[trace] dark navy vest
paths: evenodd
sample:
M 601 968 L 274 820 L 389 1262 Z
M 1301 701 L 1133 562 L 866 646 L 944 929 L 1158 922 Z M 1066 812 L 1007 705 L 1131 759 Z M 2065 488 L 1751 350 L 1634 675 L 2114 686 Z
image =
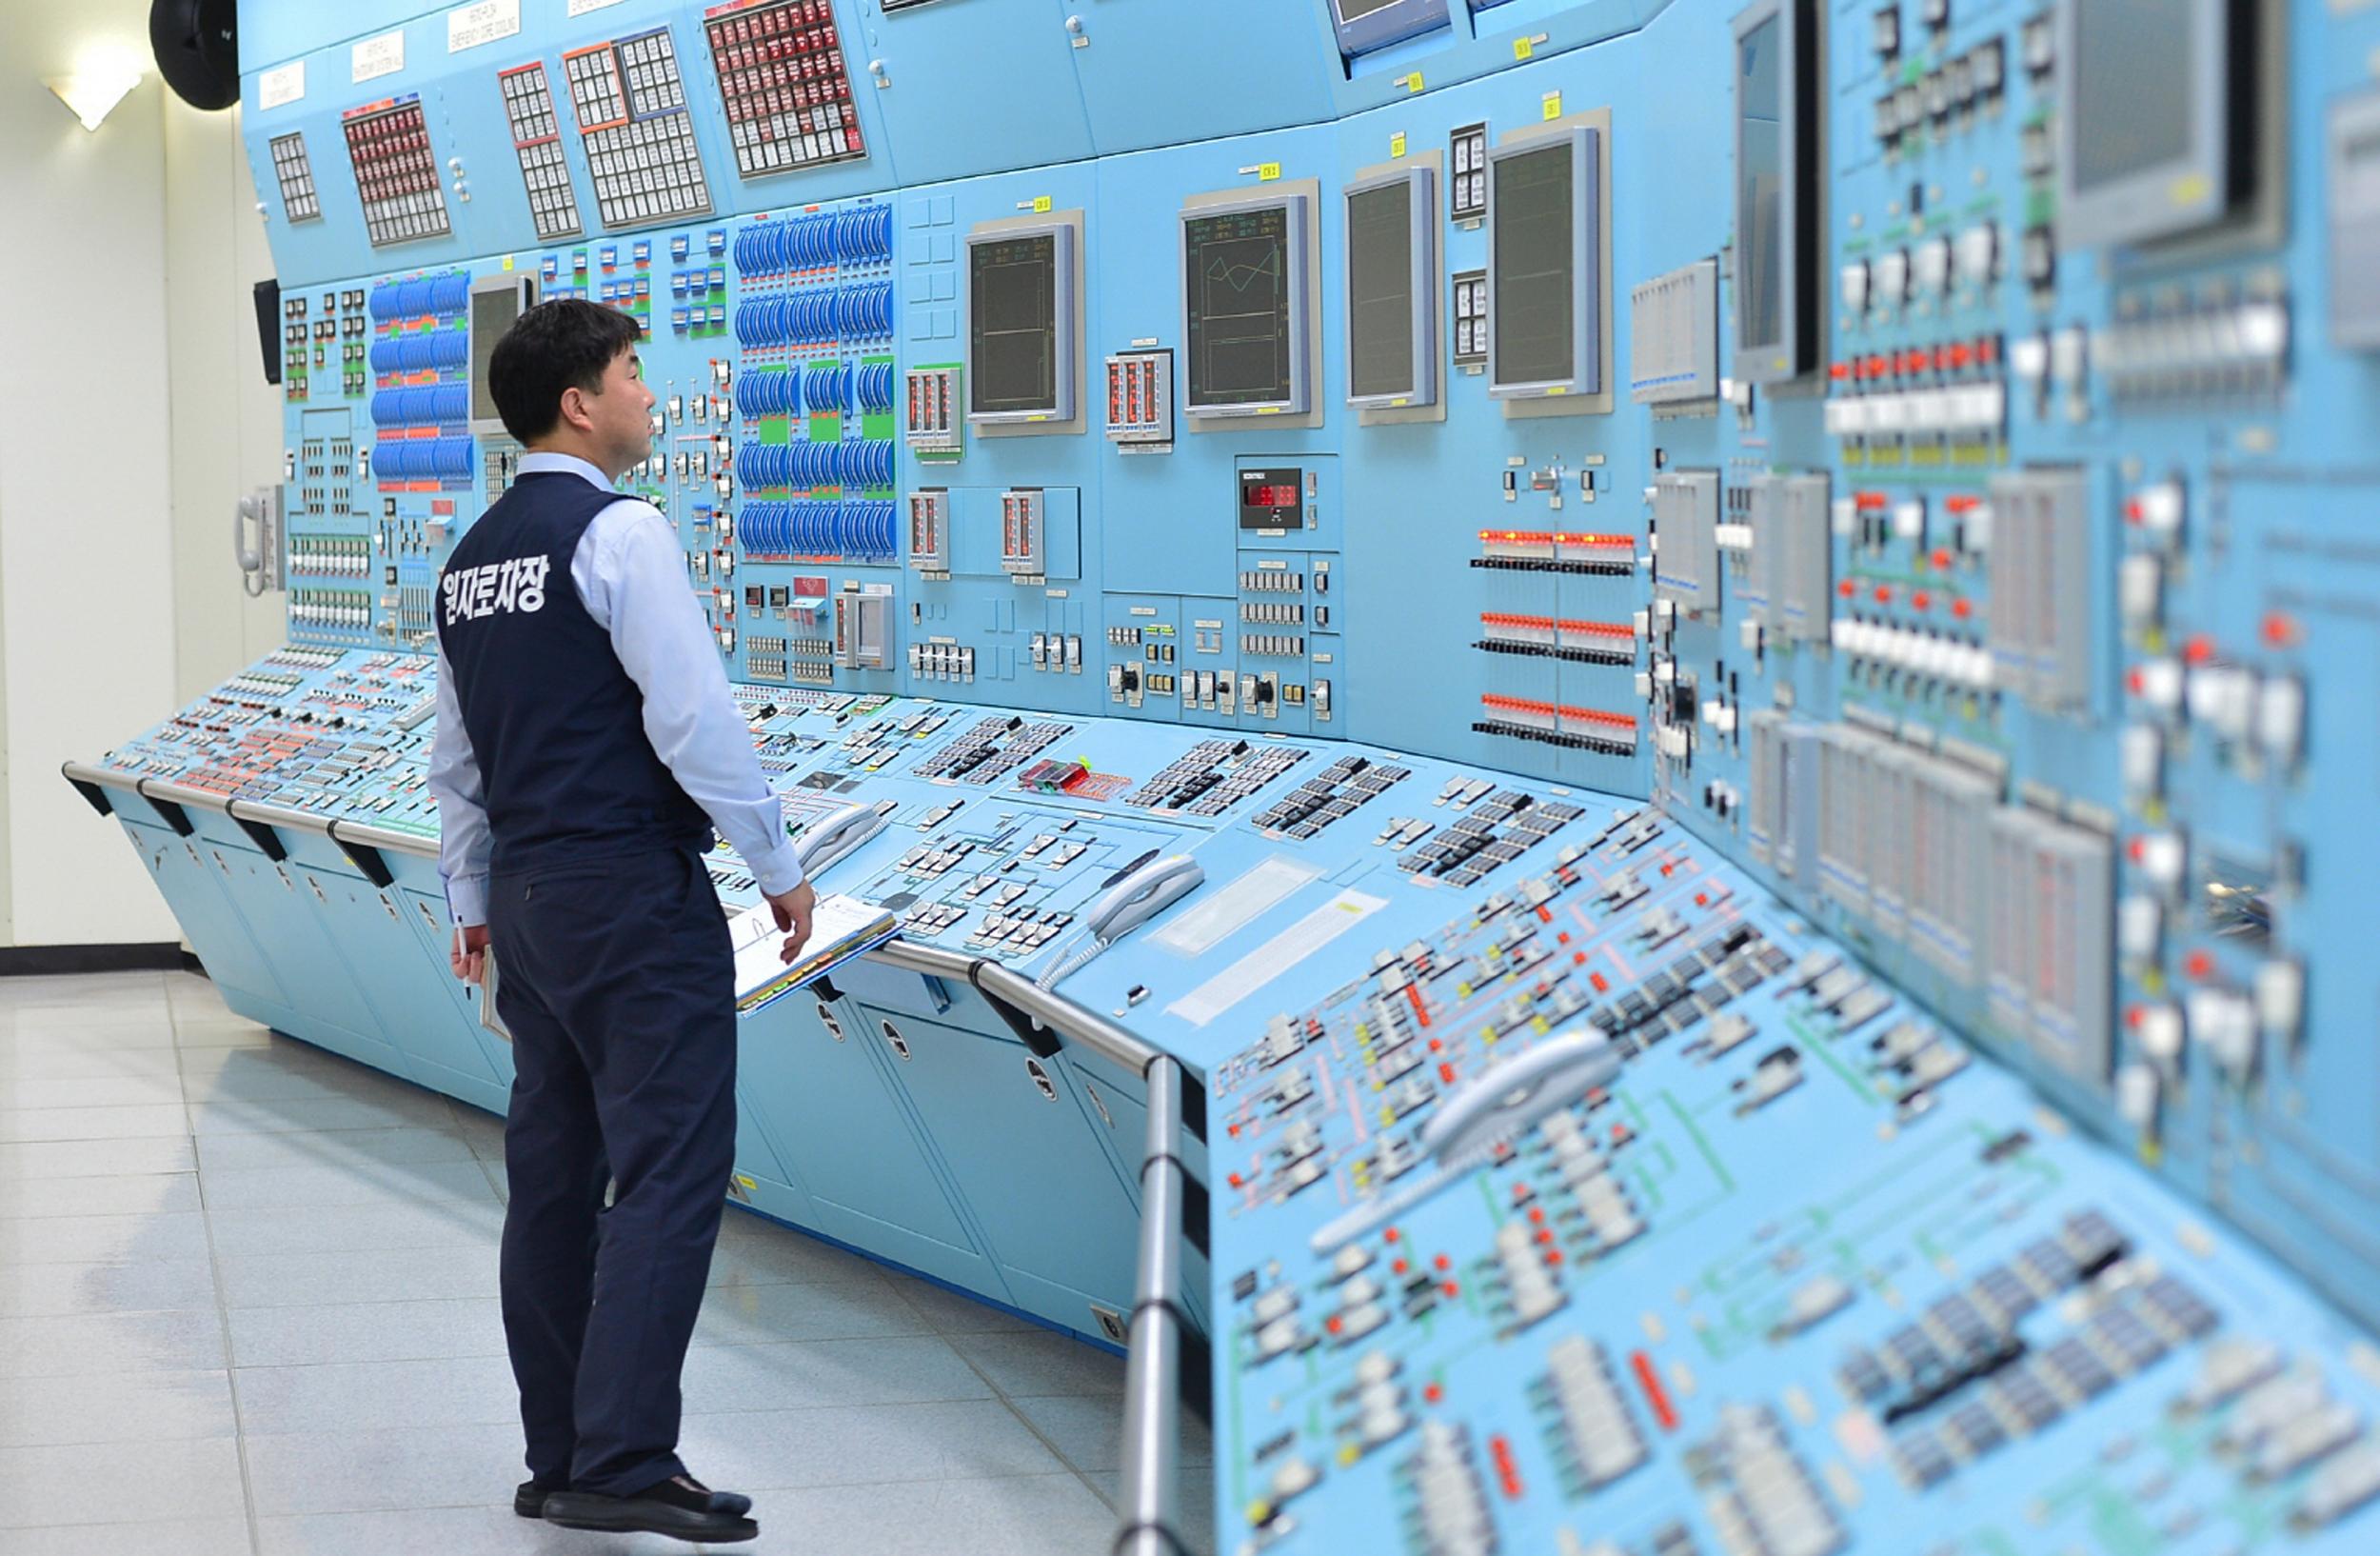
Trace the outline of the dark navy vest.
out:
M 572 580 L 571 564 L 585 529 L 620 496 L 570 472 L 524 473 L 464 536 L 442 574 L 435 609 L 449 673 L 483 780 L 496 873 L 518 873 L 575 861 L 653 849 L 706 847 L 712 824 L 654 752 L 643 726 L 643 694 L 616 657 L 607 633 L 588 613 Z

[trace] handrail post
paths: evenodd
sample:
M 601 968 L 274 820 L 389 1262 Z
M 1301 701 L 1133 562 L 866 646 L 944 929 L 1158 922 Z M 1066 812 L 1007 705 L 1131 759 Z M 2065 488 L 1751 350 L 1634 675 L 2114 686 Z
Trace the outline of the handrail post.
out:
M 1112 1547 L 1115 1556 L 1185 1556 L 1186 1549 L 1177 1532 L 1180 1372 L 1183 1346 L 1181 1227 L 1184 1201 L 1184 1168 L 1179 1155 L 1183 1072 L 1172 1057 L 1160 1055 L 1146 1068 L 1147 1128 L 1136 1287 L 1125 1386 L 1121 1511 L 1122 1522 Z

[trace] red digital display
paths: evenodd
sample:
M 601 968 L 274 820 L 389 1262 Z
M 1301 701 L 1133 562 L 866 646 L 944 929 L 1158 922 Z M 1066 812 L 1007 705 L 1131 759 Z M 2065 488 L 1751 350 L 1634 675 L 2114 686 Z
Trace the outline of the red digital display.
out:
M 1298 506 L 1299 501 L 1298 490 L 1295 485 L 1262 485 L 1246 488 L 1245 506 L 1253 508 L 1293 508 Z

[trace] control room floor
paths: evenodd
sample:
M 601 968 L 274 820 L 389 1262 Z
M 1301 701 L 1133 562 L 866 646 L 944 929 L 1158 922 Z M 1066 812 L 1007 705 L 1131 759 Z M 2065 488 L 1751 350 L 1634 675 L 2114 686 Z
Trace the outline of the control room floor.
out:
M 508 1498 L 525 1471 L 497 1300 L 497 1249 L 506 1184 L 497 1119 L 245 1022 L 196 975 L 155 973 L 0 979 L 0 1548 L 14 1556 L 414 1555 L 640 1556 L 696 1548 L 669 1540 L 573 1533 L 514 1517 Z M 687 1368 L 684 1454 L 698 1475 L 754 1495 L 763 1534 L 750 1552 L 1092 1556 L 1112 1538 L 1123 1364 L 1113 1356 L 789 1230 L 730 1211 Z M 1208 1463 L 1206 1435 L 1185 1421 L 1185 1462 Z M 1185 1502 L 1207 1505 L 1202 1470 L 1185 1470 Z

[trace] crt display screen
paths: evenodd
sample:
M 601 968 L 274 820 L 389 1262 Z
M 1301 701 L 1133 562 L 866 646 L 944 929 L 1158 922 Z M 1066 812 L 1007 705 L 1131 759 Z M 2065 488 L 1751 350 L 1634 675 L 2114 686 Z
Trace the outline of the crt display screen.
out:
M 1736 202 L 1738 242 L 1737 344 L 1744 349 L 1777 346 L 1783 342 L 1785 326 L 1786 156 L 1783 110 L 1786 31 L 1781 16 L 1773 16 L 1746 34 L 1738 43 L 1737 110 L 1739 135 Z
M 1042 233 L 974 245 L 970 251 L 970 397 L 972 409 L 983 413 L 1055 411 L 1057 401 L 1058 276 L 1055 234 Z
M 1403 0 L 1337 0 L 1337 10 L 1341 23 L 1350 23 L 1400 3 Z
M 1491 219 L 1493 223 L 1496 382 L 1501 386 L 1568 381 L 1576 374 L 1577 312 L 1575 173 L 1571 141 L 1565 138 L 1540 149 L 1501 158 L 1492 164 Z
M 2191 8 L 2172 0 L 2074 0 L 2075 72 L 2074 188 L 2083 192 L 2186 159 L 2192 146 L 2192 85 L 2195 81 Z
M 1286 204 L 1187 218 L 1183 224 L 1189 402 L 1194 408 L 1286 403 L 1292 398 L 1292 287 L 1302 287 L 1305 278 L 1287 275 L 1290 209 Z
M 496 422 L 500 418 L 489 386 L 488 365 L 496 345 L 520 315 L 520 287 L 516 284 L 474 294 L 470 302 L 470 418 L 475 422 Z
M 1402 179 L 1354 194 L 1349 198 L 1349 305 L 1351 393 L 1359 398 L 1411 394 L 1416 389 L 1413 277 L 1412 183 Z

